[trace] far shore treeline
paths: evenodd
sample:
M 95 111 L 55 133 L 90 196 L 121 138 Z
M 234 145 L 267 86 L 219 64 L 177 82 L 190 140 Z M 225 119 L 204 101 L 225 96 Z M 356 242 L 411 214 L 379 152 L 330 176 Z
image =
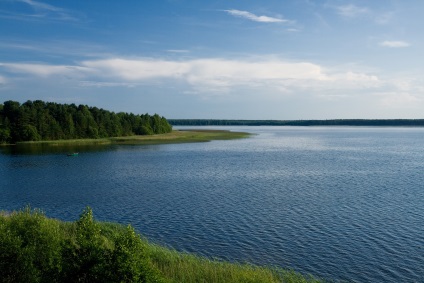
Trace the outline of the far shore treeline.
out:
M 409 126 L 414 127 L 424 127 L 424 119 L 341 119 L 319 120 L 229 120 L 207 119 L 168 119 L 169 123 L 174 126 L 396 126 L 405 127 Z
M 92 139 L 124 136 L 137 135 L 147 135 L 167 133 L 172 131 L 172 127 L 165 118 L 156 114 L 152 115 L 146 114 L 138 115 L 130 113 L 116 113 L 95 107 L 90 107 L 86 105 L 62 104 L 37 100 L 35 101 L 28 101 L 22 104 L 15 101 L 7 101 L 0 105 L 0 143 L 13 143 L 25 141 L 57 140 L 64 139 L 83 139 L 87 138 Z

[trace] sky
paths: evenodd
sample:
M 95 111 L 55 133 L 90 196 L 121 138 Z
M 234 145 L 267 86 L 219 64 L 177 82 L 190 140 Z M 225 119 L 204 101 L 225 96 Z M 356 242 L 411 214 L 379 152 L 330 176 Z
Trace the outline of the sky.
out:
M 60 103 L 94 106 L 115 112 L 156 113 L 171 119 L 265 119 L 286 120 L 309 119 L 392 119 L 399 118 L 424 119 L 424 34 L 421 29 L 424 25 L 424 1 L 418 0 L 254 0 L 212 1 L 189 0 L 129 0 L 123 1 L 101 0 L 36 0 L 0 0 L 0 103 L 11 99 L 22 103 L 28 100 L 41 100 Z

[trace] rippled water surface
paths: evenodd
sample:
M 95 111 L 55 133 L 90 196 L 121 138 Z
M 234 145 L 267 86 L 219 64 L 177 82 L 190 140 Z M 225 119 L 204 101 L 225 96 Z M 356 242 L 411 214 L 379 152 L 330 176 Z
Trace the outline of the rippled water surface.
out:
M 65 220 L 75 220 L 86 205 L 91 206 L 97 219 L 131 224 L 151 240 L 181 250 L 233 261 L 245 261 L 257 264 L 276 265 L 330 279 L 360 282 L 424 282 L 424 128 L 276 127 L 231 127 L 232 130 L 246 131 L 258 134 L 248 139 L 191 144 L 143 146 L 121 146 L 81 149 L 79 157 L 67 157 L 64 149 L 35 155 L 33 151 L 0 149 L 0 209 L 9 210 L 22 208 L 27 204 L 44 210 L 47 215 Z

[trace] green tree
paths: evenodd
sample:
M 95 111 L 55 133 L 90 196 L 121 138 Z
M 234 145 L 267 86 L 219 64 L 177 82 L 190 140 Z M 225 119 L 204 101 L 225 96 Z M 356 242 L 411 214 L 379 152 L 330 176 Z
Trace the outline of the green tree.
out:
M 41 140 L 41 136 L 39 135 L 36 127 L 32 125 L 28 124 L 24 125 L 23 125 L 22 129 L 21 138 L 22 140 L 27 141 L 37 141 Z
M 9 100 L 0 105 L 0 143 L 10 142 L 13 143 L 21 141 L 38 140 L 47 140 L 81 138 L 91 138 L 110 137 L 134 135 L 146 135 L 166 133 L 172 131 L 172 127 L 163 116 L 162 118 L 157 114 L 150 116 L 149 114 L 137 115 L 121 112 L 117 114 L 112 112 L 97 108 L 84 105 L 47 103 L 40 100 L 32 101 L 27 101 L 21 105 L 19 102 Z
M 71 139 L 75 137 L 75 127 L 73 119 L 71 114 L 66 113 L 65 116 L 65 118 L 63 124 L 63 131 L 67 139 Z
M 11 138 L 10 129 L 7 128 L 3 126 L 0 126 L 0 144 L 5 143 L 7 143 L 11 142 Z

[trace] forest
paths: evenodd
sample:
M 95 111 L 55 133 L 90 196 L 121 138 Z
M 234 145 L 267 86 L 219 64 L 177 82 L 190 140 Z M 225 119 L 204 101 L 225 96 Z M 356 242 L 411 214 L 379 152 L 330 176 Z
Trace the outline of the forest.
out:
M 152 115 L 146 114 L 139 115 L 121 112 L 116 113 L 95 107 L 90 107 L 86 105 L 62 104 L 38 100 L 34 101 L 28 101 L 22 104 L 18 102 L 9 100 L 0 105 L 0 144 L 13 144 L 17 142 L 28 141 L 54 140 L 69 139 L 83 139 L 87 138 L 92 139 L 136 135 L 147 135 L 167 133 L 172 131 L 172 127 L 165 118 L 156 114 Z
M 424 126 L 424 119 L 340 119 L 318 120 L 228 120 L 206 119 L 168 119 L 169 123 L 175 126 L 214 126 L 218 125 L 225 126 L 410 126 L 419 127 Z

